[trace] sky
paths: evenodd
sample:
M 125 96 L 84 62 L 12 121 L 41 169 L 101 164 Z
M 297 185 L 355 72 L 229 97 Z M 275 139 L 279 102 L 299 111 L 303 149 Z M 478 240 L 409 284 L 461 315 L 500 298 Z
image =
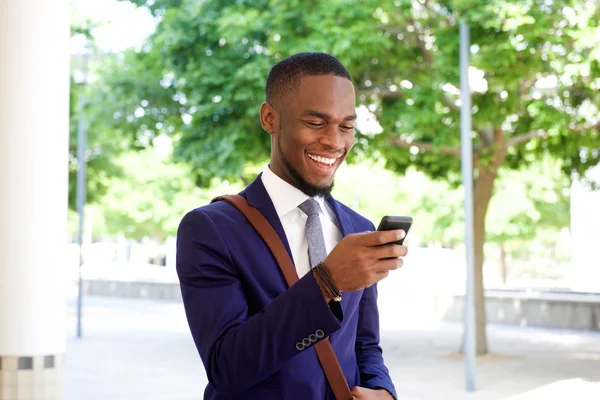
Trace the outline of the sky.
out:
M 137 7 L 128 1 L 106 0 L 71 0 L 72 8 L 72 22 L 90 20 L 98 26 L 93 33 L 100 52 L 117 52 L 131 47 L 140 48 L 145 38 L 154 31 L 155 24 L 154 19 L 147 9 L 143 7 Z M 76 52 L 81 43 L 76 39 L 73 44 L 72 51 Z

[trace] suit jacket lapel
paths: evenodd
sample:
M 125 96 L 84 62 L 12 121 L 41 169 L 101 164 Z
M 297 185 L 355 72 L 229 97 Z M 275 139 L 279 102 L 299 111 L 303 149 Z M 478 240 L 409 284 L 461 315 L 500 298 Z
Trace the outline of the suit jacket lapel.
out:
M 294 261 L 285 232 L 272 202 L 264 186 L 261 178 L 262 173 L 244 190 L 239 194 L 247 199 L 249 205 L 258 209 L 268 221 L 280 238 L 293 262 Z
M 266 218 L 279 236 L 292 260 L 293 258 L 285 232 L 271 200 L 262 182 L 261 173 L 255 179 L 245 190 L 239 193 L 246 198 L 250 206 L 257 208 Z M 347 214 L 342 209 L 334 198 L 331 195 L 326 198 L 326 200 L 333 210 L 340 225 L 340 228 L 343 236 L 356 232 L 351 220 Z
M 339 205 L 337 201 L 330 195 L 326 200 L 333 210 L 340 225 L 341 232 L 344 237 L 349 234 L 355 233 L 355 229 L 350 218 L 342 209 Z

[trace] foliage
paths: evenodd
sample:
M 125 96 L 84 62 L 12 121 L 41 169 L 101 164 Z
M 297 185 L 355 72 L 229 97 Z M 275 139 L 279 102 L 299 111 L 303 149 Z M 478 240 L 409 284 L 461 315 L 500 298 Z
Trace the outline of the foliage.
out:
M 376 226 L 383 215 L 409 215 L 416 221 L 410 234 L 410 246 L 439 245 L 445 247 L 452 247 L 464 241 L 463 202 L 463 189 L 451 187 L 448 183 L 432 181 L 422 173 L 411 169 L 402 177 L 383 169 L 383 163 L 360 162 L 354 165 L 347 165 L 338 172 L 335 184 L 334 194 L 337 199 L 347 204 L 369 218 Z M 499 245 L 509 242 L 528 243 L 539 238 L 541 233 L 545 237 L 552 234 L 557 242 L 559 232 L 570 225 L 569 213 L 570 197 L 568 181 L 560 172 L 560 163 L 545 158 L 540 164 L 524 167 L 519 171 L 504 171 L 496 186 L 496 192 L 487 215 L 487 242 Z M 363 193 L 377 193 L 377 196 L 364 196 Z M 361 187 L 357 191 L 357 181 Z
M 334 196 L 371 220 L 376 228 L 383 215 L 403 215 L 410 216 L 415 220 L 407 242 L 412 246 L 425 246 L 437 244 L 447 247 L 451 247 L 462 240 L 464 229 L 462 222 L 455 214 L 462 213 L 462 192 L 443 182 L 433 182 L 422 173 L 412 170 L 402 177 L 384 169 L 382 162 L 373 163 L 366 161 L 342 167 L 336 176 Z M 372 196 L 365 196 L 364 193 L 377 193 Z M 446 201 L 442 203 L 438 200 L 443 197 Z
M 86 157 L 87 179 L 86 192 L 86 203 L 94 203 L 99 201 L 108 189 L 110 177 L 118 176 L 122 172 L 114 162 L 118 154 L 128 147 L 127 141 L 121 137 L 117 132 L 106 127 L 103 121 L 111 121 L 103 115 L 106 108 L 101 100 L 87 98 L 99 94 L 97 88 L 78 85 L 72 82 L 71 87 L 69 162 L 69 208 L 76 209 L 77 174 L 79 161 L 77 153 L 79 121 L 83 111 L 84 119 L 82 123 L 87 136 Z
M 196 187 L 190 175 L 190 168 L 186 165 L 172 163 L 167 141 L 163 140 L 161 146 L 140 151 L 131 151 L 122 155 L 115 163 L 124 171 L 122 176 L 111 179 L 108 192 L 98 206 L 104 221 L 105 233 L 111 235 L 123 234 L 130 239 L 139 239 L 146 237 L 162 240 L 168 236 L 174 236 L 182 216 L 192 209 L 208 203 L 212 197 L 240 189 L 239 185 L 230 186 L 226 181 L 216 185 L 210 190 L 202 190 Z
M 519 241 L 528 241 L 538 237 L 540 229 L 550 232 L 557 236 L 561 229 L 570 227 L 570 200 L 569 181 L 561 172 L 561 164 L 551 159 L 544 159 L 539 163 L 517 171 L 503 171 L 501 177 L 496 185 L 496 193 L 491 202 L 487 220 L 487 241 L 499 244 L 514 240 Z
M 146 115 L 156 116 L 159 109 L 175 110 L 180 118 L 171 121 L 180 138 L 177 155 L 191 163 L 203 177 L 238 177 L 246 164 L 268 156 L 268 137 L 262 133 L 257 119 L 258 106 L 263 99 L 264 81 L 271 64 L 288 55 L 304 50 L 332 52 L 345 63 L 353 76 L 360 95 L 359 102 L 371 107 L 383 128 L 383 133 L 372 138 L 368 133 L 358 134 L 358 152 L 369 150 L 384 155 L 390 168 L 403 173 L 411 164 L 435 178 L 448 178 L 458 183 L 459 160 L 455 155 L 459 145 L 458 72 L 458 17 L 465 16 L 471 28 L 475 143 L 482 166 L 491 163 L 494 129 L 502 129 L 506 143 L 520 144 L 509 147 L 505 166 L 517 169 L 524 163 L 530 163 L 549 153 L 561 158 L 565 172 L 582 172 L 600 160 L 596 145 L 600 140 L 595 126 L 598 100 L 596 75 L 600 70 L 600 52 L 595 45 L 597 6 L 591 2 L 566 0 L 549 3 L 496 1 L 483 3 L 472 1 L 439 2 L 397 1 L 259 1 L 157 1 L 147 6 L 161 21 L 144 54 L 130 55 L 130 64 L 156 73 L 152 82 L 156 87 L 160 81 L 171 97 L 161 97 L 155 105 L 148 102 Z M 157 133 L 161 130 L 140 119 L 140 129 Z M 528 139 L 547 139 L 520 142 L 519 135 L 532 133 Z M 390 140 L 401 147 L 389 146 Z
M 99 59 L 94 57 L 95 51 L 94 39 L 92 35 L 95 24 L 75 11 L 72 16 L 71 34 L 73 42 L 82 44 L 79 54 L 72 54 L 70 78 L 70 108 L 69 112 L 70 124 L 69 155 L 69 209 L 76 210 L 77 174 L 79 169 L 78 146 L 78 133 L 81 128 L 86 135 L 86 148 L 85 155 L 87 184 L 86 189 L 86 203 L 96 203 L 107 192 L 109 179 L 114 176 L 118 176 L 121 172 L 114 162 L 116 156 L 128 147 L 128 143 L 110 123 L 113 119 L 108 97 L 112 90 L 98 78 L 98 71 L 102 71 L 111 55 Z

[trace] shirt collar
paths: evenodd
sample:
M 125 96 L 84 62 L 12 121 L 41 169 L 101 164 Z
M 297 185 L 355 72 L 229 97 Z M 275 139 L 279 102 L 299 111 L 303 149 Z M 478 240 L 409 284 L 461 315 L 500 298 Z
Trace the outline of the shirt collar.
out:
M 263 184 L 268 194 L 271 199 L 279 218 L 281 218 L 298 207 L 301 204 L 310 197 L 281 178 L 272 171 L 268 165 L 266 166 L 261 176 Z M 322 197 L 316 197 L 314 198 L 319 204 L 321 212 L 326 211 L 325 199 Z

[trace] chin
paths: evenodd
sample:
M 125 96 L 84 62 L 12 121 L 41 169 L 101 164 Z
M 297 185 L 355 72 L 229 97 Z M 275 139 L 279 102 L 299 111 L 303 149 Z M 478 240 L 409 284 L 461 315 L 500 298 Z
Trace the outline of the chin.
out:
M 291 164 L 284 162 L 284 163 L 294 186 L 305 194 L 310 197 L 326 197 L 330 195 L 333 188 L 333 179 L 322 180 L 322 179 L 317 182 L 313 179 L 309 178 L 312 174 L 305 173 L 303 174 L 291 166 Z
M 311 182 L 305 179 L 295 179 L 296 187 L 304 193 L 310 197 L 327 197 L 331 194 L 334 185 L 332 180 L 325 182 Z
M 327 190 L 328 188 L 332 186 L 333 181 L 332 179 L 326 180 L 314 180 L 306 179 L 305 181 L 311 186 L 319 190 Z

